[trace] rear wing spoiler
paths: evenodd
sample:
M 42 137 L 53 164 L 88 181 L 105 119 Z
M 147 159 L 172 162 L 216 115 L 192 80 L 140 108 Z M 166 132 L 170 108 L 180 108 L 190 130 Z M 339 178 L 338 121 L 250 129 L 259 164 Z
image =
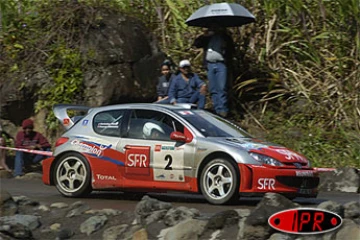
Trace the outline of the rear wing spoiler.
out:
M 59 120 L 66 130 L 70 129 L 73 125 L 83 117 L 81 116 L 79 116 L 69 117 L 68 112 L 70 110 L 81 111 L 85 111 L 88 113 L 91 108 L 86 106 L 77 105 L 65 104 L 55 104 L 53 107 L 53 111 L 56 118 Z

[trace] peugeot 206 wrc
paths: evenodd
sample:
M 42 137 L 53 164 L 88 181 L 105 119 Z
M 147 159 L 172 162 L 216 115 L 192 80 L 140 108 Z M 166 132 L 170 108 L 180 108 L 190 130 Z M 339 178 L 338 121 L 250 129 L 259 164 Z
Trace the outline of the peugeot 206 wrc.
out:
M 279 193 L 292 197 L 300 196 L 307 197 L 316 197 L 319 180 L 318 173 L 311 167 L 308 159 L 302 155 L 282 146 L 259 140 L 252 137 L 237 125 L 225 119 L 203 110 L 192 109 L 183 105 L 135 104 L 121 104 L 94 108 L 72 105 L 54 105 L 54 114 L 67 130 L 56 142 L 53 156 L 43 161 L 43 183 L 50 185 L 54 185 L 63 196 L 76 197 L 89 193 L 93 190 L 108 190 L 154 192 L 176 191 L 200 193 L 212 204 L 223 204 L 236 199 L 243 195 L 271 192 Z M 68 110 L 82 110 L 86 114 L 82 116 L 69 118 Z

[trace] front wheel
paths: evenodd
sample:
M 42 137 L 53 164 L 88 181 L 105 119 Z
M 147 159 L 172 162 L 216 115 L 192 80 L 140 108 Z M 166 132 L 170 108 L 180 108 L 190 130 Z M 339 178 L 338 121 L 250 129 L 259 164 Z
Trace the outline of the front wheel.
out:
M 204 196 L 210 203 L 215 204 L 223 204 L 231 202 L 238 199 L 239 195 L 239 171 L 229 160 L 221 159 L 215 159 L 208 162 L 204 168 L 203 168 L 200 179 L 200 188 Z
M 86 195 L 91 192 L 91 184 L 90 186 L 91 176 L 90 167 L 87 161 L 81 154 L 75 153 L 69 153 L 62 156 L 60 160 L 56 163 L 55 168 L 54 174 L 55 182 L 56 187 L 60 193 L 67 197 L 78 197 Z

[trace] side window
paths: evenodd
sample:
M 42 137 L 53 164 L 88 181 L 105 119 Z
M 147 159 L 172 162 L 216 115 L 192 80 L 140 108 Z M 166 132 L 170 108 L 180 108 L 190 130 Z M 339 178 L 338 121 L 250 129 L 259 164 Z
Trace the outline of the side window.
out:
M 167 116 L 163 119 L 163 123 L 167 125 L 174 130 L 171 131 L 175 131 L 179 132 L 184 133 L 184 126 L 178 121 L 170 116 L 166 115 Z
M 110 111 L 106 111 L 96 114 L 93 120 L 93 128 L 96 133 L 103 135 L 109 136 L 113 136 L 117 137 L 120 136 L 120 131 L 123 118 L 125 111 L 123 110 L 112 110 Z
M 130 123 L 128 131 L 128 137 L 131 138 L 144 139 L 166 141 L 171 141 L 170 136 L 171 132 L 176 131 L 183 131 L 183 126 L 178 122 L 174 119 L 166 114 L 161 112 L 149 110 L 133 110 L 130 119 Z

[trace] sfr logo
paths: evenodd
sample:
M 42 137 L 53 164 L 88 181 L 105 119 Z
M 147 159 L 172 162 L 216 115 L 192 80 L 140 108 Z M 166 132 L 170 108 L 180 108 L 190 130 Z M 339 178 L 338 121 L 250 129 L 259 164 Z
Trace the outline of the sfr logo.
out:
M 261 189 L 275 190 L 275 179 L 271 178 L 259 178 L 258 181 L 259 186 L 256 188 Z
M 144 154 L 129 154 L 128 157 L 127 166 L 132 167 L 147 167 L 147 156 Z

